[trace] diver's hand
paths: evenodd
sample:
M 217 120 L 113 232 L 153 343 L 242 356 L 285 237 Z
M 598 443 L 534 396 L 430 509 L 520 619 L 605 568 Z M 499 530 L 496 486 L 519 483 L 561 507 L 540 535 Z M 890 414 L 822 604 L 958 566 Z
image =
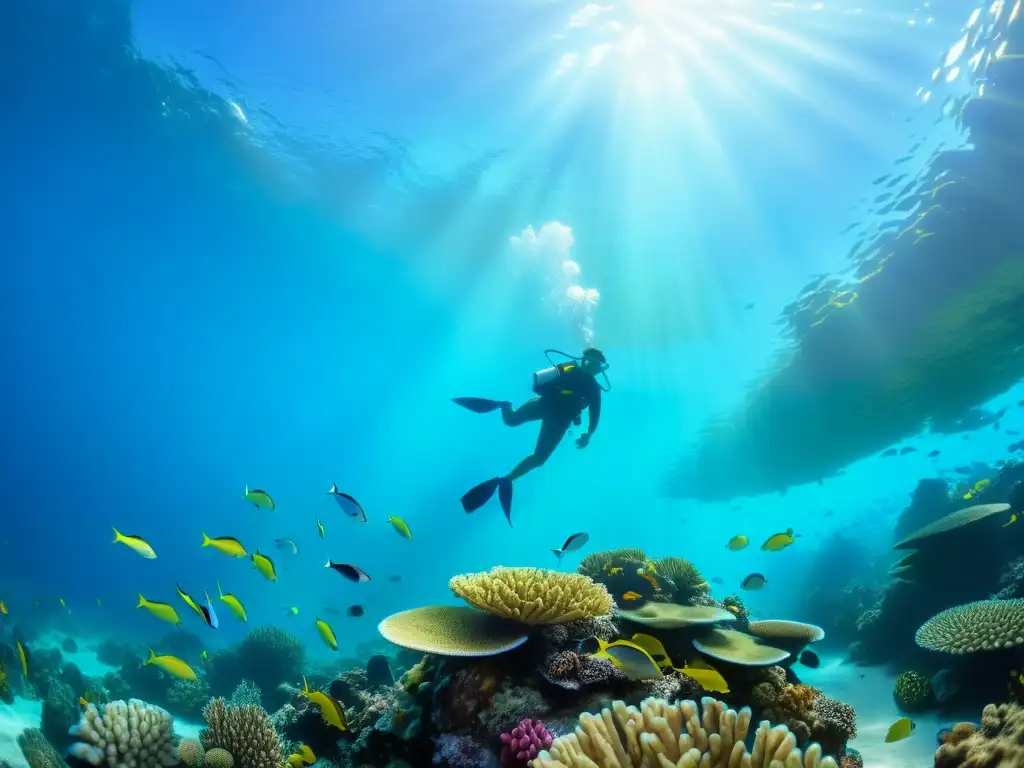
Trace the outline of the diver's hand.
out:
M 584 433 L 575 441 L 578 449 L 583 449 L 589 444 L 591 437 L 590 433 Z

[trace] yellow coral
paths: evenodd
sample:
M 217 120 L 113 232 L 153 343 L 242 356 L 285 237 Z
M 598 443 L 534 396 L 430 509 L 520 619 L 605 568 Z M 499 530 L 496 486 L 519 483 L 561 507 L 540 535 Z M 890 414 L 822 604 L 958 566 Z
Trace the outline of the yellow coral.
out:
M 529 625 L 556 624 L 609 615 L 613 611 L 614 603 L 606 588 L 581 574 L 563 573 L 533 568 L 507 568 L 497 567 L 488 572 L 455 576 L 448 583 L 455 594 L 477 608 L 492 615 L 514 620 Z
M 717 700 L 707 697 L 702 699 L 700 710 L 692 700 L 671 704 L 663 699 L 650 698 L 643 701 L 639 710 L 618 700 L 598 715 L 582 714 L 575 732 L 555 739 L 547 751 L 542 751 L 532 763 L 533 768 L 609 768 L 652 768 L 673 766 L 677 768 L 750 768 L 770 765 L 788 768 L 839 768 L 832 758 L 822 758 L 820 746 L 812 745 L 804 755 L 796 746 L 796 738 L 783 725 L 772 729 L 767 721 L 760 723 L 754 741 L 752 754 L 747 752 L 745 741 L 751 721 L 751 710 L 746 708 L 736 712 Z

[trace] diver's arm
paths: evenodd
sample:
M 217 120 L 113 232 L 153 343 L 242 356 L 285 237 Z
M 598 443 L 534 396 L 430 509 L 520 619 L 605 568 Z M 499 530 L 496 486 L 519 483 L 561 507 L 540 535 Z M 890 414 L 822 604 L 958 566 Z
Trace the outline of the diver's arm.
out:
M 588 429 L 586 434 L 590 437 L 596 430 L 600 420 L 602 399 L 601 394 L 601 389 L 595 383 L 593 393 L 590 399 L 588 410 Z

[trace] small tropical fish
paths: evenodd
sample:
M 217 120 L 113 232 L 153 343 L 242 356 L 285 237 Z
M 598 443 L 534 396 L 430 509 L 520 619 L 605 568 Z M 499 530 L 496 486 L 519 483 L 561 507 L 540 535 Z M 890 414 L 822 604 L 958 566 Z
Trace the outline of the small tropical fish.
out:
M 203 538 L 202 547 L 212 547 L 218 551 L 231 557 L 238 558 L 246 557 L 247 553 L 243 545 L 237 539 L 230 537 L 225 537 L 211 538 L 207 534 L 202 533 Z
M 324 539 L 325 537 L 325 531 L 324 527 L 319 518 L 317 517 L 316 522 L 318 533 L 319 538 Z
M 1018 516 L 1017 512 L 1013 512 L 1008 520 L 1009 521 L 1002 525 L 1002 527 L 1006 527 L 1014 523 L 1018 520 Z
M 293 555 L 297 555 L 299 550 L 296 542 L 289 538 L 281 538 L 275 539 L 274 543 L 277 548 L 290 553 Z
M 332 496 L 339 507 L 347 516 L 357 519 L 365 523 L 367 519 L 365 512 L 357 500 L 353 497 L 338 490 L 336 484 L 332 484 L 331 488 L 327 493 Z
M 663 676 L 662 670 L 646 650 L 633 642 L 622 640 L 617 640 L 610 644 L 599 638 L 595 638 L 598 645 L 598 651 L 589 655 L 593 658 L 606 659 L 614 666 L 631 680 L 640 680 L 656 678 Z
M 217 630 L 219 623 L 216 616 L 212 609 L 212 604 L 208 594 L 206 594 L 207 606 L 201 606 L 176 583 L 176 589 L 179 597 L 203 619 L 203 621 L 213 628 Z
M 237 597 L 230 593 L 224 594 L 218 580 L 217 584 L 218 592 L 218 599 L 225 603 L 229 609 L 241 622 L 247 622 L 247 615 L 244 607 Z
M 27 680 L 29 676 L 29 658 L 27 649 L 20 641 L 16 641 L 16 645 L 23 676 Z
M 775 533 L 767 539 L 760 548 L 765 551 L 780 551 L 794 543 L 795 539 L 793 535 L 793 529 L 789 528 L 783 533 Z
M 749 543 L 749 539 L 743 535 L 736 535 L 730 539 L 726 546 L 731 551 L 738 551 L 747 547 Z
M 627 591 L 621 595 L 622 599 L 628 601 L 636 600 L 642 598 L 642 595 L 634 591 Z
M 209 655 L 207 650 L 203 649 L 200 655 L 200 661 L 206 663 L 209 659 Z
M 97 606 L 100 607 L 102 606 L 100 598 L 97 598 L 96 601 Z
M 182 679 L 193 680 L 197 680 L 197 674 L 187 663 L 174 656 L 169 655 L 157 656 L 152 648 L 149 649 L 150 654 L 148 659 L 144 661 L 144 665 L 154 665 L 171 676 Z
M 722 585 L 724 585 L 724 580 L 720 577 L 713 577 L 712 579 L 712 583 Z
M 60 597 L 58 602 L 61 607 L 65 609 L 69 609 L 64 598 Z
M 364 583 L 371 580 L 369 576 L 361 569 L 356 566 L 350 564 L 338 563 L 328 560 L 324 567 L 332 569 L 348 580 L 357 583 Z
M 672 663 L 661 641 L 655 637 L 644 633 L 637 633 L 632 636 L 630 641 L 642 648 L 648 653 L 658 666 L 664 669 L 672 667 Z
M 689 677 L 697 682 L 703 688 L 708 691 L 726 694 L 730 692 L 728 683 L 718 670 L 702 658 L 698 656 L 691 661 L 686 663 L 683 668 L 672 668 L 676 671 Z
M 743 579 L 741 583 L 741 588 L 750 591 L 756 591 L 761 589 L 766 585 L 767 581 L 763 575 L 759 573 L 752 573 Z
M 390 524 L 400 536 L 408 540 L 412 538 L 411 532 L 405 521 L 400 518 L 393 516 L 389 516 L 386 522 Z
M 886 743 L 898 742 L 907 738 L 911 735 L 916 726 L 914 722 L 909 718 L 903 717 L 894 722 L 889 728 L 885 738 Z
M 219 629 L 219 620 L 215 612 L 212 601 L 208 593 L 204 589 L 204 593 L 206 600 L 206 605 L 204 611 L 203 611 L 208 625 L 214 629 Z
M 251 555 L 251 559 L 258 572 L 270 581 L 277 581 L 276 570 L 272 560 L 268 557 L 262 554 L 258 550 Z
M 274 510 L 276 506 L 273 500 L 267 492 L 259 489 L 250 490 L 246 484 L 243 499 L 252 503 L 259 509 L 266 508 Z
M 116 528 L 112 528 L 115 536 L 113 543 L 120 543 L 124 544 L 144 558 L 149 559 L 155 559 L 157 556 L 150 544 L 140 537 L 132 535 L 125 535 L 121 533 Z
M 346 612 L 348 616 L 353 617 L 360 617 L 364 615 L 365 611 L 364 607 L 360 605 L 353 605 L 348 608 Z
M 316 762 L 316 756 L 308 746 L 303 744 L 299 746 L 296 752 L 292 754 L 287 758 L 286 763 L 289 768 L 305 768 Z
M 388 581 L 394 583 L 400 582 L 402 579 L 401 575 L 396 574 L 388 577 Z
M 148 600 L 139 592 L 139 601 L 136 607 L 146 609 L 153 615 L 159 619 L 176 625 L 180 625 L 181 621 L 175 609 L 170 604 Z
M 916 448 L 912 446 L 906 446 L 899 451 L 900 456 L 906 455 L 917 452 Z
M 806 649 L 799 655 L 799 662 L 809 668 L 818 668 L 820 665 L 820 659 L 816 653 L 810 649 Z
M 286 615 L 295 616 L 299 614 L 299 609 L 293 606 L 285 609 L 286 611 Z
M 881 457 L 890 457 L 898 455 L 898 449 L 894 448 L 890 448 L 881 453 Z
M 8 614 L 8 610 L 5 604 L 1 599 L 0 602 L 0 615 L 7 616 Z
M 84 696 L 80 696 L 78 702 L 82 710 L 84 711 L 88 709 L 90 703 Z
M 651 561 L 647 561 L 643 567 L 637 569 L 636 574 L 650 583 L 652 587 L 655 591 L 659 591 L 660 587 L 659 583 L 655 577 L 656 573 L 654 565 Z
M 318 631 L 323 641 L 332 651 L 338 651 L 338 644 L 336 636 L 333 630 L 328 623 L 317 617 L 315 623 Z
M 571 534 L 565 541 L 560 549 L 551 549 L 552 553 L 555 555 L 559 562 L 566 553 L 577 551 L 586 545 L 589 540 L 589 534 L 584 532 Z
M 934 458 L 940 455 L 941 451 L 937 449 L 936 450 L 932 450 L 927 456 L 929 458 Z
M 349 730 L 342 705 L 335 699 L 322 691 L 313 690 L 309 688 L 305 678 L 303 676 L 303 688 L 300 694 L 306 697 L 309 702 L 319 708 L 322 717 L 326 724 L 333 726 L 342 731 Z
M 609 576 L 614 576 L 623 573 L 623 567 L 613 567 L 608 570 Z

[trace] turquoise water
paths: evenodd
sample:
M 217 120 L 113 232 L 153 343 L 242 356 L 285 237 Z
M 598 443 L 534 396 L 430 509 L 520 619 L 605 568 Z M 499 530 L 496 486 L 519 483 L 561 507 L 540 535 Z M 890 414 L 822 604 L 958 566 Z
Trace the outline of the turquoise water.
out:
M 995 28 L 970 0 L 908 4 L 700 2 L 565 3 L 536 0 L 375 4 L 90 0 L 74 5 L 10 0 L 2 10 L 0 113 L 4 424 L 0 476 L 4 499 L 0 600 L 33 631 L 151 643 L 169 628 L 136 607 L 137 596 L 176 603 L 175 584 L 197 598 L 222 586 L 245 602 L 248 626 L 219 605 L 220 629 L 212 633 L 190 612 L 184 622 L 212 650 L 237 642 L 253 625 L 274 624 L 295 633 L 315 656 L 330 658 L 313 621 L 329 617 L 345 657 L 377 637 L 377 622 L 398 610 L 454 601 L 448 578 L 494 565 L 557 567 L 551 551 L 573 533 L 588 532 L 590 543 L 559 566 L 572 571 L 586 553 L 625 546 L 692 559 L 721 599 L 753 571 L 768 576 L 768 588 L 743 596 L 753 614 L 809 619 L 806 599 L 832 549 L 855 541 L 858 555 L 834 585 L 884 575 L 895 521 L 919 480 L 1007 458 L 1008 431 L 1024 430 L 1023 387 L 962 405 L 1007 410 L 997 431 L 903 434 L 914 455 L 882 458 L 885 438 L 819 482 L 758 489 L 740 478 L 759 457 L 737 453 L 700 465 L 705 428 L 723 413 L 735 414 L 796 342 L 787 324 L 811 280 L 844 280 L 871 255 L 863 234 L 911 215 L 878 199 L 877 178 L 899 172 L 913 185 L 939 151 L 971 148 L 956 111 L 985 81 L 976 61 L 993 54 Z M 584 451 L 566 439 L 545 466 L 517 481 L 511 528 L 495 502 L 468 516 L 459 497 L 480 480 L 506 473 L 532 449 L 536 431 L 453 406 L 456 395 L 524 402 L 549 347 L 575 354 L 589 344 L 602 348 L 611 364 L 600 427 Z M 203 533 L 236 538 L 274 559 L 279 579 L 270 583 L 249 563 L 200 547 Z M 724 549 L 736 533 L 756 544 L 791 526 L 800 538 L 783 553 Z M 151 561 L 112 543 L 112 527 L 146 539 L 158 553 Z M 327 492 L 333 483 L 363 504 L 366 523 L 344 516 Z M 373 580 L 355 585 L 322 566 L 327 559 L 359 565 Z M 891 328 L 865 325 L 862 338 L 884 358 Z M 260 510 L 242 498 L 246 486 L 270 492 L 277 508 Z M 699 457 L 685 490 L 672 485 L 673 468 Z M 390 515 L 409 523 L 410 541 L 385 522 Z M 282 537 L 295 541 L 297 553 L 274 546 Z

